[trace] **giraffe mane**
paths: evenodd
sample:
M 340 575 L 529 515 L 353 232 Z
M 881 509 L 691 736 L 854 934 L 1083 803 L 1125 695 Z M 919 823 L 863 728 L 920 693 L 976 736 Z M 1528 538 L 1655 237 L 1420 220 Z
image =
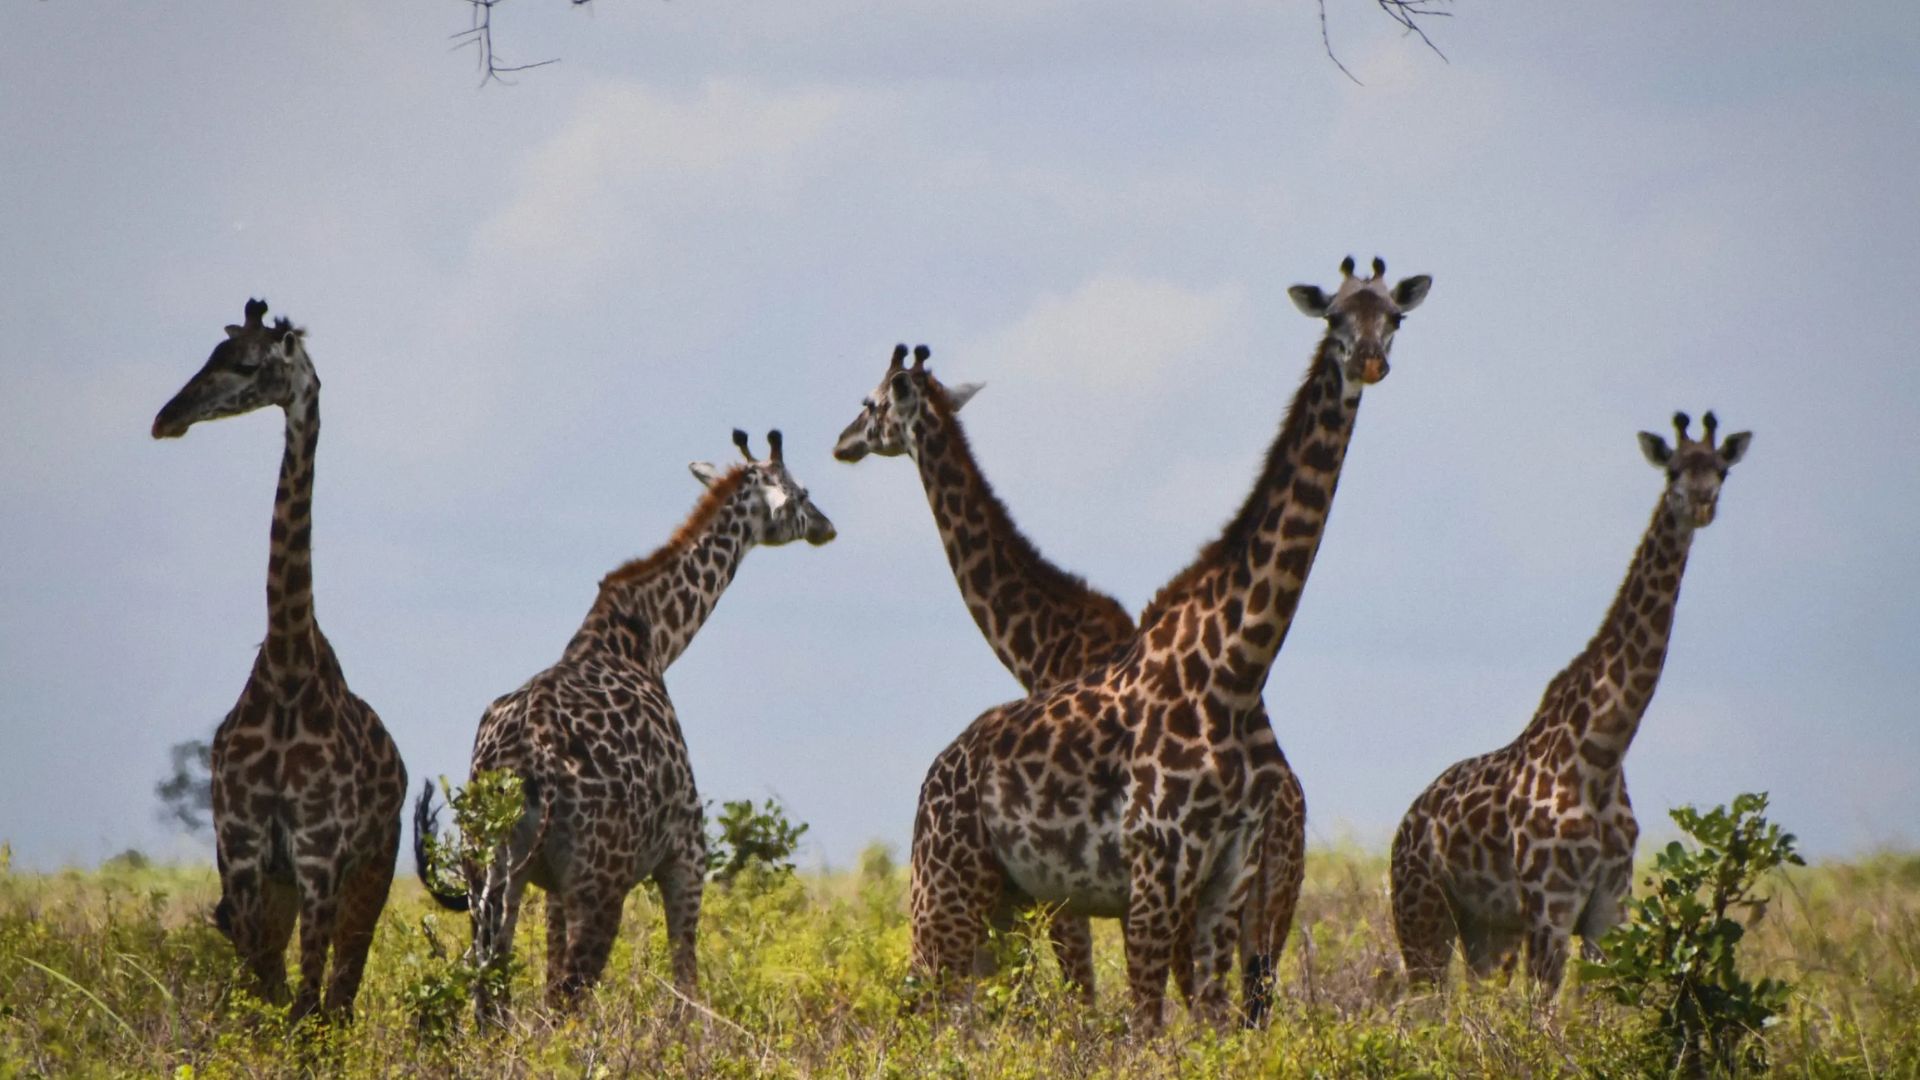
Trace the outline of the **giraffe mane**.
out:
M 1081 576 L 1065 570 L 1044 556 L 1013 520 L 1009 511 L 978 466 L 963 426 L 958 417 L 946 388 L 929 371 L 926 383 L 928 404 L 945 425 L 959 455 L 976 462 L 972 473 L 979 486 L 989 532 L 999 541 L 1011 561 L 1026 568 L 1028 577 L 1053 598 L 1078 597 L 1091 606 L 1106 608 L 1131 625 L 1131 617 L 1117 599 L 1093 587 Z
M 710 486 L 688 516 L 663 545 L 648 555 L 628 561 L 607 574 L 599 583 L 602 590 L 645 579 L 669 564 L 682 554 L 711 523 L 725 504 L 742 486 L 749 468 L 743 464 L 734 466 L 729 472 Z
M 1208 575 L 1243 554 L 1262 524 L 1265 482 L 1270 476 L 1276 484 L 1290 484 L 1292 479 L 1286 457 L 1306 436 L 1311 420 L 1305 401 L 1308 388 L 1326 365 L 1336 362 L 1330 356 L 1328 339 L 1323 339 L 1301 384 L 1289 406 L 1280 431 L 1270 446 L 1261 472 L 1238 512 L 1226 525 L 1220 536 L 1202 548 L 1196 559 L 1159 590 L 1141 614 L 1140 627 L 1147 627 L 1183 599 L 1187 593 Z

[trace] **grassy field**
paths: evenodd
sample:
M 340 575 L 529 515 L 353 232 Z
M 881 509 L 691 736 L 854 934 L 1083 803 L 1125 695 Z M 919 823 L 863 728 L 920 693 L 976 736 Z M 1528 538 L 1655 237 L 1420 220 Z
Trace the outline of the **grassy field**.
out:
M 231 949 L 207 922 L 218 889 L 210 868 L 111 864 L 95 872 L 40 875 L 0 870 L 0 1077 L 369 1075 L 494 1076 L 812 1075 L 998 1077 L 1159 1076 L 1640 1076 L 1664 1071 L 1645 1037 L 1647 1018 L 1570 987 L 1551 1023 L 1538 1021 L 1521 987 L 1460 986 L 1447 996 L 1410 996 L 1400 984 L 1386 911 L 1384 857 L 1353 851 L 1312 852 L 1305 895 L 1283 962 L 1275 1022 L 1266 1031 L 1213 1034 L 1176 1017 L 1160 1039 L 1130 1038 L 1117 925 L 1099 923 L 1099 1005 L 1084 1009 L 1059 992 L 1050 959 L 1013 962 L 965 1008 L 907 1008 L 904 871 L 877 850 L 855 872 L 748 879 L 707 893 L 700 947 L 703 1000 L 676 1023 L 659 911 L 647 890 L 634 892 L 608 977 L 583 1015 L 557 1019 L 539 1008 L 536 984 L 544 938 L 537 902 L 521 925 L 513 1026 L 476 1034 L 468 1008 L 448 994 L 446 978 L 466 939 L 465 917 L 435 912 L 411 880 L 397 887 L 383 922 L 353 1027 L 298 1026 L 245 994 Z M 1790 1011 L 1762 1033 L 1779 1076 L 1920 1076 L 1920 855 L 1887 855 L 1802 869 L 1774 882 L 1774 903 L 1742 947 L 1746 967 L 1796 983 Z

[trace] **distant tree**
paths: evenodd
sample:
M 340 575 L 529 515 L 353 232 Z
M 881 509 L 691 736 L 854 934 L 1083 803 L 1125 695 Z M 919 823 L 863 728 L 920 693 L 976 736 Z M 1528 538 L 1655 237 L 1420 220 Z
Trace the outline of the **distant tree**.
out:
M 211 821 L 210 743 L 197 739 L 175 744 L 169 750 L 172 774 L 157 784 L 155 790 L 161 804 L 156 816 L 164 823 L 176 824 L 192 834 L 205 830 Z
M 494 8 L 505 0 L 467 0 L 470 6 L 471 21 L 469 27 L 452 35 L 459 46 L 473 46 L 477 52 L 483 85 L 490 81 L 506 82 L 503 76 L 555 63 L 557 58 L 519 64 L 506 63 L 495 50 L 492 23 Z M 1417 37 L 1438 56 L 1445 57 L 1428 35 L 1422 20 L 1450 17 L 1452 12 L 1440 9 L 1452 0 L 1372 0 L 1379 10 L 1403 27 L 1405 33 Z M 1341 72 L 1357 84 L 1361 81 L 1349 71 L 1334 52 L 1326 22 L 1326 0 L 1316 0 L 1323 45 L 1328 57 Z M 592 0 L 567 0 L 570 6 L 581 7 Z

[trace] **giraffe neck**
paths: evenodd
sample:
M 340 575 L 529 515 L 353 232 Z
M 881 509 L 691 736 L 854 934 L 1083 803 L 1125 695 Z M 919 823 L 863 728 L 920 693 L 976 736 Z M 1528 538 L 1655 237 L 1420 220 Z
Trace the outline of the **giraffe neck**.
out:
M 311 567 L 311 512 L 315 458 L 319 433 L 319 380 L 310 367 L 295 367 L 292 396 L 285 407 L 285 442 L 270 533 L 270 552 L 267 581 L 268 630 L 263 652 L 269 662 L 278 669 L 299 671 L 313 668 L 317 649 Z
M 666 545 L 647 557 L 626 564 L 603 579 L 596 602 L 567 650 L 569 658 L 585 652 L 614 652 L 660 675 L 683 653 L 716 606 L 756 538 L 753 519 L 744 506 L 748 495 L 740 490 L 742 472 L 717 483 Z
M 1047 560 L 1019 529 L 981 472 L 944 389 L 930 379 L 919 418 L 909 425 L 909 443 L 954 577 L 970 615 L 1000 661 L 1027 691 L 1078 675 L 1127 643 L 1135 634 L 1132 619 L 1118 602 Z
M 1605 771 L 1619 767 L 1655 691 L 1667 653 L 1673 616 L 1694 530 L 1663 496 L 1629 566 L 1628 572 L 1598 632 L 1579 656 L 1550 683 L 1542 705 L 1524 736 L 1535 742 L 1564 732 L 1572 735 L 1580 768 Z
M 1360 401 L 1362 384 L 1342 377 L 1344 358 L 1331 337 L 1322 340 L 1308 375 L 1290 405 L 1255 487 L 1219 539 L 1206 548 L 1195 563 L 1169 583 L 1142 614 L 1141 625 L 1149 649 L 1186 652 L 1197 644 L 1210 666 L 1212 695 L 1245 714 L 1257 706 L 1267 675 L 1286 637 L 1326 524 Z

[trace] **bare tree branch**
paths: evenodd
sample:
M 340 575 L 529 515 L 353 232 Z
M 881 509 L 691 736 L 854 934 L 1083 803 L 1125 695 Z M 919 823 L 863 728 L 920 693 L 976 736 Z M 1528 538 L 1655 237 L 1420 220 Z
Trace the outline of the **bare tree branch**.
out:
M 1447 3 L 1451 0 L 1374 0 L 1379 9 L 1404 28 L 1404 32 L 1415 35 L 1445 63 L 1449 60 L 1431 39 L 1419 22 L 1420 18 L 1437 17 L 1451 17 L 1453 13 L 1437 9 L 1434 5 Z M 1344 64 L 1333 51 L 1327 26 L 1326 0 L 1316 0 L 1323 46 L 1327 55 L 1340 71 L 1357 85 L 1365 85 Z
M 482 75 L 481 86 L 493 80 L 508 85 L 512 81 L 501 76 L 524 71 L 557 63 L 559 59 L 553 58 L 525 64 L 512 65 L 503 63 L 494 48 L 491 21 L 493 8 L 503 0 L 467 0 L 471 8 L 472 24 L 468 29 L 452 35 L 456 48 L 472 45 L 477 48 Z M 576 7 L 590 0 L 570 0 Z

